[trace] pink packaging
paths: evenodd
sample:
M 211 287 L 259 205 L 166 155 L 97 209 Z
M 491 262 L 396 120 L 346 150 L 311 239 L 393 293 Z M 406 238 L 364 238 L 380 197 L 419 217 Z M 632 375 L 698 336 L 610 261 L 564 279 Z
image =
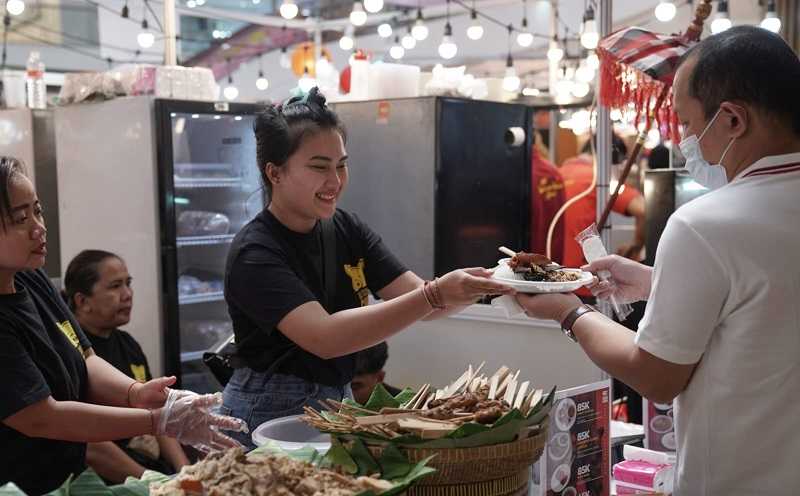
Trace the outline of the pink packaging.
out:
M 671 487 L 671 483 L 674 475 L 674 470 L 672 465 L 664 465 L 635 460 L 625 460 L 614 465 L 613 470 L 614 479 L 619 482 L 651 489 L 659 491 L 663 491 L 665 487 Z
M 654 489 L 645 488 L 640 486 L 628 485 L 621 483 L 617 482 L 615 488 L 616 486 L 616 495 L 645 495 L 662 494 L 660 493 L 654 493 Z

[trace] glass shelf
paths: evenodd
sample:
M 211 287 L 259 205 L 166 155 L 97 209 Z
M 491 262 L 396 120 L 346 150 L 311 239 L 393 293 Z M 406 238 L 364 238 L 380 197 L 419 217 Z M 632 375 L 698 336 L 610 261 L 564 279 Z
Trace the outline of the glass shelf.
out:
M 207 351 L 196 351 L 192 352 L 181 352 L 181 362 L 189 362 L 202 360 L 203 354 Z
M 174 177 L 174 185 L 176 189 L 212 188 L 228 188 L 240 186 L 243 181 L 239 178 L 182 178 Z
M 224 235 L 200 236 L 192 236 L 176 237 L 176 243 L 178 247 L 191 246 L 213 245 L 220 244 L 227 244 L 232 242 L 235 236 L 234 234 L 228 234 Z
M 209 302 L 224 301 L 224 292 L 209 292 L 211 293 L 206 293 L 187 295 L 183 295 L 179 296 L 179 304 L 184 305 L 202 303 Z

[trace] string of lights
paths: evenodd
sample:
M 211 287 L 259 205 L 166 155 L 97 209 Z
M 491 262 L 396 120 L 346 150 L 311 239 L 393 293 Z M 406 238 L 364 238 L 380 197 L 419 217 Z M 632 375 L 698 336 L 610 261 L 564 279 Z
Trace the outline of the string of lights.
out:
M 599 42 L 595 13 L 599 0 L 585 0 L 579 31 L 570 31 L 569 23 L 556 11 L 555 16 L 560 33 L 543 34 L 529 30 L 527 0 L 521 0 L 522 12 L 518 25 L 507 22 L 476 8 L 476 0 L 446 0 L 444 29 L 438 49 L 439 56 L 446 60 L 454 58 L 459 51 L 453 37 L 451 4 L 465 10 L 470 20 L 466 30 L 467 37 L 474 41 L 482 39 L 485 33 L 484 24 L 496 25 L 506 31 L 508 38 L 508 52 L 503 86 L 509 89 L 521 86 L 512 55 L 513 39 L 519 47 L 530 48 L 535 38 L 549 41 L 547 57 L 560 65 L 558 83 L 553 92 L 585 96 L 590 90 L 589 83 L 594 80 L 599 63 L 594 51 Z M 376 27 L 380 38 L 395 40 L 388 50 L 389 57 L 398 60 L 430 35 L 422 6 L 419 0 L 415 16 L 412 9 L 406 9 Z M 267 90 L 269 82 L 264 75 L 263 55 L 276 48 L 274 43 L 253 43 L 228 38 L 211 40 L 176 36 L 176 40 L 191 43 L 205 44 L 225 50 L 225 65 L 230 68 L 232 63 L 245 63 L 258 56 L 258 76 L 256 85 L 259 90 Z M 357 47 L 356 28 L 366 25 L 369 14 L 380 12 L 384 7 L 384 0 L 359 0 L 354 2 L 349 17 L 350 24 L 345 27 L 338 43 L 342 50 L 351 51 Z M 147 48 L 166 37 L 153 35 L 148 25 L 148 17 L 152 17 L 159 30 L 164 33 L 159 18 L 147 0 L 142 0 L 143 10 L 141 19 L 131 18 L 127 0 L 121 12 L 94 0 L 82 0 L 93 7 L 111 12 L 140 25 L 142 29 L 137 38 L 140 47 Z M 128 61 L 109 59 L 70 44 L 56 44 L 19 30 L 19 34 L 31 40 L 65 49 L 88 57 L 109 62 L 146 62 L 141 55 L 157 55 L 140 50 L 103 44 L 107 48 L 134 55 L 134 59 Z M 678 8 L 690 4 L 690 0 L 660 0 L 653 12 L 659 22 L 668 22 L 674 19 Z M 717 0 L 715 13 L 709 27 L 714 34 L 732 26 L 727 0 Z M 766 12 L 760 26 L 778 33 L 781 27 L 775 0 L 765 0 Z M 10 17 L 21 14 L 25 7 L 25 0 L 5 0 L 5 37 L 9 31 Z M 42 31 L 61 35 L 66 40 L 90 46 L 101 46 L 97 42 L 69 33 L 56 31 L 34 23 Z M 294 0 L 283 0 L 279 9 L 281 16 L 287 19 L 295 18 L 300 12 Z M 280 66 L 289 69 L 290 61 L 287 49 L 298 43 L 296 39 L 281 47 Z M 228 70 L 228 90 L 224 96 L 232 96 L 235 86 Z M 567 53 L 576 46 L 572 42 L 580 42 L 578 56 Z M 197 6 L 204 4 L 206 0 L 194 0 Z M 406 26 L 405 33 L 399 32 L 401 26 Z M 1 62 L 5 63 L 5 46 Z M 311 80 L 305 73 L 301 79 Z M 523 87 L 523 94 L 532 89 Z M 243 51 L 229 50 L 235 47 Z
M 106 62 L 110 65 L 117 63 L 140 63 L 161 64 L 163 59 L 153 60 L 149 60 L 137 58 L 129 59 L 119 59 L 108 57 L 104 57 L 96 53 L 90 52 L 78 47 L 72 45 L 66 44 L 52 43 L 54 42 L 26 33 L 20 32 L 16 32 L 17 34 L 30 40 L 45 45 L 63 49 L 67 51 L 85 56 L 97 60 Z

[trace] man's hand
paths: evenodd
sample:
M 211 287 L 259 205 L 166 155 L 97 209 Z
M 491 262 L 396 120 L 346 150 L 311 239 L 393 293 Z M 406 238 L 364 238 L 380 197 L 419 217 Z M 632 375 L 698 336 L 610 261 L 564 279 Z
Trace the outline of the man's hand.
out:
M 597 259 L 590 264 L 583 266 L 582 270 L 601 275 L 605 272 L 613 278 L 614 283 L 600 281 L 589 287 L 594 295 L 602 299 L 608 299 L 613 295 L 619 303 L 630 303 L 647 299 L 650 293 L 652 276 L 652 268 L 616 255 L 612 255 Z
M 570 312 L 581 305 L 580 299 L 573 294 L 520 294 L 516 295 L 517 302 L 525 309 L 526 314 L 530 317 L 548 320 L 553 320 L 559 323 L 563 321 Z

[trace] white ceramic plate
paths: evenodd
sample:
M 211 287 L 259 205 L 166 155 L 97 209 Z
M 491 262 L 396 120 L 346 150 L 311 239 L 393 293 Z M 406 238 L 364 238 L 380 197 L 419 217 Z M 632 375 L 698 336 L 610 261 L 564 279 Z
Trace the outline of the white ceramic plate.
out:
M 592 282 L 593 276 L 591 273 L 582 271 L 579 269 L 560 269 L 562 270 L 579 274 L 580 278 L 576 281 L 562 282 L 546 282 L 528 281 L 516 279 L 513 271 L 508 265 L 509 257 L 499 261 L 494 273 L 493 278 L 512 287 L 517 291 L 523 293 L 565 293 L 574 291 Z

